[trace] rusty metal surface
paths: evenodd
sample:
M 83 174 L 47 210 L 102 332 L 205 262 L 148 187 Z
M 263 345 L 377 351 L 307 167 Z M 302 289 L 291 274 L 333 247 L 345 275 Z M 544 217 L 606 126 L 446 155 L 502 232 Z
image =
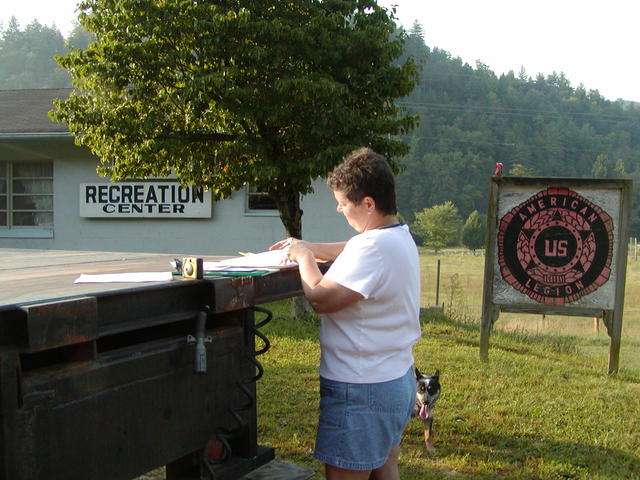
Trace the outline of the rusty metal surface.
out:
M 14 253 L 24 259 L 23 268 L 13 271 L 0 269 L 0 346 L 12 344 L 13 348 L 31 352 L 85 342 L 135 329 L 148 328 L 192 318 L 206 305 L 213 314 L 245 309 L 250 306 L 300 295 L 302 292 L 298 270 L 287 270 L 260 277 L 208 277 L 203 280 L 185 280 L 178 276 L 167 282 L 86 284 L 73 284 L 74 280 L 82 273 L 102 273 L 169 270 L 168 265 L 173 256 L 154 254 L 133 254 L 141 257 L 127 258 L 122 254 L 91 252 L 65 252 L 19 251 Z M 4 256 L 4 264 L 12 263 Z
M 29 351 L 35 351 L 48 348 L 52 345 L 61 346 L 86 342 L 97 338 L 97 303 L 95 297 L 81 297 L 76 299 L 63 300 L 58 302 L 26 305 L 23 309 L 26 315 L 26 326 Z
M 37 365 L 25 371 L 20 357 L 0 356 L 6 365 L 2 383 L 20 385 L 10 403 L 3 405 L 3 419 L 6 435 L 3 447 L 7 456 L 5 476 L 0 471 L 0 478 L 23 480 L 40 478 L 89 479 L 121 479 L 132 478 L 200 449 L 215 428 L 232 428 L 234 421 L 227 410 L 246 401 L 234 384 L 236 378 L 247 378 L 253 374 L 251 367 L 243 358 L 244 337 L 242 328 L 229 326 L 209 330 L 214 339 L 210 349 L 207 375 L 193 374 L 193 353 L 180 335 L 101 352 L 94 361 L 71 361 L 48 365 Z M 255 425 L 255 412 L 249 409 L 243 417 L 249 426 Z
M 171 465 L 167 472 L 180 472 L 213 432 L 233 432 L 232 446 L 238 457 L 253 460 L 225 478 L 236 478 L 274 457 L 271 448 L 258 455 L 255 394 L 256 366 L 254 305 L 301 294 L 298 271 L 279 272 L 262 277 L 226 277 L 139 284 L 72 284 L 80 273 L 102 273 L 165 270 L 173 256 L 136 254 L 130 258 L 115 254 L 5 250 L 0 273 L 0 480 L 46 478 L 111 480 L 132 478 L 161 465 Z M 197 315 L 206 310 L 207 358 L 205 372 L 197 374 L 195 348 L 187 339 L 195 333 Z M 21 268 L 12 268 L 21 257 Z

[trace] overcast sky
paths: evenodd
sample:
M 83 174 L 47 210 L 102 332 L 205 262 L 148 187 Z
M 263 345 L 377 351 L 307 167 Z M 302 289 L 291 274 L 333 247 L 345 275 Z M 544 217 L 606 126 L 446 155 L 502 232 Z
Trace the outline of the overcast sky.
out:
M 587 90 L 598 90 L 606 98 L 640 101 L 640 63 L 638 59 L 640 8 L 640 0 L 537 0 L 533 1 L 511 0 L 379 0 L 378 4 L 388 7 L 396 5 L 398 19 L 408 31 L 417 19 L 424 28 L 426 45 L 443 49 L 473 66 L 479 59 L 499 75 L 512 69 L 517 74 L 522 66 L 532 78 L 541 73 L 564 72 L 574 88 L 582 83 Z M 57 26 L 65 36 L 70 32 L 75 15 L 76 0 L 0 0 L 0 21 L 5 27 L 13 14 L 23 28 L 35 17 L 41 24 Z
M 582 83 L 587 90 L 598 90 L 606 98 L 640 101 L 640 63 L 638 59 L 640 12 L 640 0 L 537 0 L 533 1 L 509 0 L 379 0 L 379 4 L 386 6 L 397 5 L 397 15 L 405 28 L 410 29 L 416 19 L 424 28 L 426 45 L 439 47 L 475 67 L 476 59 L 487 65 L 498 75 L 512 70 L 517 74 L 522 66 L 532 78 L 541 73 L 564 72 L 574 88 Z

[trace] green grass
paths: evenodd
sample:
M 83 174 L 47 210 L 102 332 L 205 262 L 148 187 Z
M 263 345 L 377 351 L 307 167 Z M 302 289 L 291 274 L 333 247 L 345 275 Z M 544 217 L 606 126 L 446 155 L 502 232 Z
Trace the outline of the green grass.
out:
M 412 419 L 402 440 L 401 475 L 402 480 L 461 479 L 502 479 L 525 480 L 570 479 L 591 480 L 640 479 L 640 300 L 640 262 L 630 260 L 628 266 L 620 368 L 617 376 L 607 377 L 609 339 L 603 326 L 595 333 L 593 318 L 505 314 L 500 316 L 490 337 L 489 364 L 479 362 L 479 325 L 484 257 L 448 251 L 437 255 L 422 251 L 423 292 L 422 305 L 426 307 L 435 304 L 435 260 L 441 259 L 440 305 L 444 304 L 445 315 L 432 313 L 423 318 L 423 335 L 415 347 L 416 364 L 424 372 L 440 369 L 443 393 L 435 412 L 435 454 L 429 456 L 424 449 L 420 421 Z M 265 368 L 265 375 L 258 383 L 258 439 L 260 444 L 276 447 L 276 459 L 310 467 L 317 472 L 316 478 L 323 478 L 322 465 L 311 458 L 318 412 L 318 373 L 319 353 L 317 320 L 311 317 L 300 320 L 291 319 L 288 301 L 268 305 L 274 312 L 274 319 L 262 329 L 272 343 L 271 349 L 259 358 Z M 140 479 L 164 479 L 160 469 Z
M 436 270 L 437 261 L 440 260 L 440 283 L 438 304 L 443 305 L 446 313 L 457 319 L 471 319 L 478 322 L 481 315 L 484 259 L 483 255 L 473 255 L 460 250 L 447 250 L 436 255 L 431 251 L 423 250 L 421 256 L 423 294 L 422 299 L 422 306 L 430 306 L 435 304 L 437 279 Z M 498 331 L 549 336 L 560 342 L 567 341 L 564 337 L 576 337 L 577 349 L 599 361 L 603 358 L 608 358 L 610 340 L 601 321 L 597 333 L 594 327 L 594 319 L 590 317 L 549 316 L 508 313 L 501 313 L 493 331 Z M 620 367 L 640 371 L 640 261 L 628 258 L 620 360 Z
M 496 478 L 517 479 L 640 479 L 640 434 L 637 425 L 640 408 L 640 373 L 627 369 L 614 378 L 606 375 L 606 358 L 595 359 L 582 353 L 580 338 L 518 332 L 495 332 L 492 336 L 489 364 L 478 361 L 478 326 L 470 321 L 456 321 L 439 314 L 424 319 L 423 334 L 415 349 L 417 365 L 425 372 L 440 368 L 443 393 L 435 413 L 435 455 L 427 455 L 422 443 L 421 424 L 416 418 L 411 421 L 402 441 L 401 478 L 420 480 L 450 478 L 471 479 Z M 277 459 L 312 467 L 322 479 L 322 465 L 312 459 L 312 453 L 318 408 L 317 368 L 319 359 L 316 322 L 288 318 L 288 306 L 270 305 L 276 313 L 274 320 L 263 329 L 272 342 L 272 349 L 261 357 L 266 373 L 258 384 L 258 442 L 276 447 Z

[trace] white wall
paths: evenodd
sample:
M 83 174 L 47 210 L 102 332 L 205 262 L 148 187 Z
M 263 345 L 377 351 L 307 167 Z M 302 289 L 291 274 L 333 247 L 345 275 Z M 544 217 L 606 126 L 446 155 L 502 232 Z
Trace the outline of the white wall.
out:
M 0 248 L 43 248 L 47 249 L 169 253 L 179 255 L 235 255 L 239 251 L 261 251 L 284 236 L 284 229 L 278 216 L 253 216 L 245 213 L 245 192 L 236 192 L 231 198 L 213 203 L 211 219 L 122 219 L 85 218 L 79 217 L 79 184 L 85 183 L 107 182 L 95 173 L 96 161 L 76 147 L 58 148 L 53 156 L 54 162 L 54 238 L 3 238 L 0 230 Z M 303 237 L 310 240 L 325 241 L 338 241 L 348 238 L 355 233 L 346 223 L 343 216 L 336 212 L 336 204 L 331 192 L 323 181 L 314 182 L 315 193 L 303 198 Z

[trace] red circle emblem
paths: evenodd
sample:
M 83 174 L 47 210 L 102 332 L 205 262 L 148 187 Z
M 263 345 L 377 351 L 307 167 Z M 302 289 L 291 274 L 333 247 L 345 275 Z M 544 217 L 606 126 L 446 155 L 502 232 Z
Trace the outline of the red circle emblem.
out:
M 559 305 L 572 302 L 597 289 L 609 279 L 613 248 L 613 223 L 611 217 L 599 207 L 570 189 L 552 187 L 537 193 L 514 208 L 501 219 L 498 234 L 498 259 L 502 277 L 507 283 L 536 301 L 544 304 Z

